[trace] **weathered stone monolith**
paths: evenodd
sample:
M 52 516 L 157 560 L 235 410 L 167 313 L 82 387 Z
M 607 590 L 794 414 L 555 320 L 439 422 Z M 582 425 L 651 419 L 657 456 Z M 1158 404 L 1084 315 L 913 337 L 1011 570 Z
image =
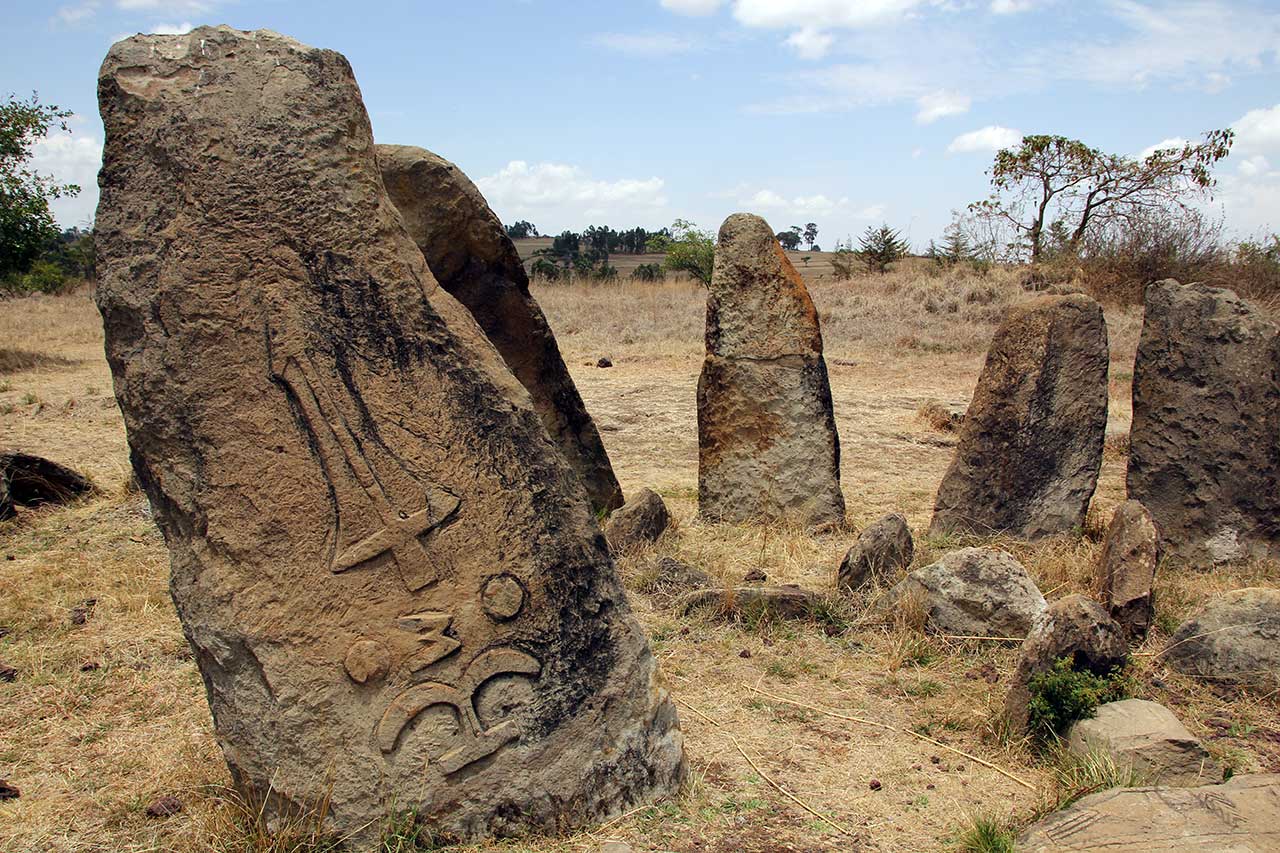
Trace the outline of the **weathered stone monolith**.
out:
M 1166 555 L 1178 561 L 1213 563 L 1253 556 L 1280 557 L 1280 327 L 1230 290 L 1164 280 L 1147 288 L 1143 328 L 1134 369 L 1133 410 L 1127 483 L 1129 497 L 1142 502 L 1156 521 Z
M 345 58 L 270 32 L 203 27 L 185 35 L 137 36 L 113 45 L 101 70 L 98 95 L 107 134 L 97 224 L 106 348 L 137 474 L 171 550 L 172 595 L 204 680 L 218 738 L 236 785 L 272 813 L 325 800 L 332 829 L 367 844 L 389 809 L 415 812 L 445 839 L 559 829 L 609 816 L 675 789 L 682 774 L 682 744 L 673 705 L 653 680 L 656 671 L 580 484 L 515 378 L 465 308 L 438 286 L 384 190 L 360 93 Z
M 1098 580 L 1103 603 L 1109 613 L 1122 627 L 1130 639 L 1140 641 L 1146 636 L 1154 615 L 1154 589 L 1156 572 L 1160 557 L 1160 543 L 1158 531 L 1150 515 L 1140 502 L 1129 500 L 1117 507 L 1105 537 L 1098 565 Z
M 1011 308 L 996 333 L 962 427 L 956 454 L 937 493 L 931 532 L 1003 533 L 1030 539 L 1081 528 L 1100 472 L 1107 414 L 1108 339 L 1101 306 L 1087 296 L 1075 295 L 1032 298 Z
M 817 312 L 801 278 L 762 217 L 741 213 L 730 216 L 721 226 L 707 302 L 706 355 L 698 387 L 699 465 L 699 513 L 709 520 L 734 522 L 783 521 L 819 527 L 843 523 L 845 507 L 839 481 L 839 446 Z
M 528 278 L 516 249 L 499 220 L 476 187 L 456 165 L 423 148 L 399 145 L 376 145 L 376 152 L 387 193 L 404 218 L 407 232 L 419 246 L 436 281 L 468 309 L 515 376 L 525 386 L 547 430 L 578 473 L 596 510 L 610 511 L 623 505 L 623 495 L 598 432 L 566 367 L 553 334 L 537 302 L 530 293 Z

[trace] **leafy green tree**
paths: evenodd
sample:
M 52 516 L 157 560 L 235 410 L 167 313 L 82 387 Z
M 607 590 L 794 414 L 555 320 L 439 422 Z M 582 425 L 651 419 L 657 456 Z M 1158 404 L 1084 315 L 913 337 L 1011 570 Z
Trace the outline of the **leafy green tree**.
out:
M 1076 252 L 1091 229 L 1105 223 L 1123 222 L 1159 210 L 1173 208 L 1190 209 L 1190 201 L 1211 196 L 1215 181 L 1211 173 L 1214 166 L 1229 154 L 1235 136 L 1231 129 L 1208 131 L 1201 142 L 1157 150 L 1144 158 L 1104 153 L 1077 140 L 1051 135 L 1024 136 L 1019 146 L 999 151 L 989 172 L 993 192 L 988 199 L 969 206 L 971 211 L 1006 223 L 1023 241 L 1033 263 L 1040 261 L 1049 246 L 1048 227 L 1059 221 L 1064 250 Z
M 536 257 L 530 268 L 531 275 L 543 278 L 549 281 L 556 281 L 561 277 L 562 271 L 561 267 L 547 257 Z
M 670 228 L 670 236 L 656 235 L 649 241 L 649 251 L 667 253 L 663 264 L 666 270 L 687 273 L 706 286 L 710 285 L 712 275 L 715 249 L 715 237 L 712 232 L 701 230 L 691 221 L 677 219 Z
M 69 132 L 67 119 L 73 114 L 56 106 L 41 104 L 34 92 L 28 100 L 21 100 L 12 95 L 0 107 L 0 278 L 27 271 L 45 247 L 57 239 L 59 234 L 49 207 L 50 200 L 78 194 L 81 188 L 73 184 L 59 184 L 54 177 L 39 174 L 26 166 L 32 155 L 32 146 L 55 125 Z
M 803 236 L 804 242 L 808 244 L 810 251 L 816 251 L 815 246 L 818 233 L 818 227 L 816 223 L 810 222 L 805 225 L 803 232 Z
M 857 254 L 859 258 L 870 271 L 882 274 L 886 272 L 890 264 L 906 256 L 909 246 L 898 231 L 891 229 L 886 223 L 879 227 L 869 226 L 860 239 Z
M 513 239 L 523 239 L 540 236 L 537 227 L 532 223 L 524 220 L 520 220 L 513 224 L 506 226 L 506 231 L 509 238 Z
M 631 277 L 637 281 L 652 282 L 661 281 L 665 279 L 665 272 L 661 265 L 656 263 L 645 263 L 637 266 L 632 272 Z
M 802 241 L 802 229 L 798 226 L 794 226 L 784 231 L 778 232 L 775 236 L 784 249 L 794 251 L 798 249 Z

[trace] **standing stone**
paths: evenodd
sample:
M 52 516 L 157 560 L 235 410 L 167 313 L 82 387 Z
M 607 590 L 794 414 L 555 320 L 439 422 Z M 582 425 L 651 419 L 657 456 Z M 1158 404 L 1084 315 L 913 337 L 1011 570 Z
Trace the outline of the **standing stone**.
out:
M 1131 640 L 1145 639 L 1153 617 L 1155 576 L 1159 558 L 1159 537 L 1153 519 L 1140 502 L 1129 500 L 1117 507 L 1105 538 L 1098 566 L 1099 582 L 1104 604 L 1113 619 L 1119 623 Z
M 910 564 L 914 554 L 914 544 L 911 532 L 905 517 L 899 513 L 889 513 L 862 531 L 856 542 L 846 553 L 837 571 L 837 588 L 853 591 L 861 589 L 877 577 L 884 578 Z
M 326 800 L 332 830 L 368 845 L 389 808 L 414 811 L 443 838 L 467 838 L 582 825 L 676 790 L 683 772 L 682 742 L 673 705 L 654 682 L 656 668 L 580 486 L 519 384 L 466 310 L 437 285 L 382 186 L 366 113 L 346 59 L 270 32 L 201 27 L 186 35 L 137 36 L 113 45 L 101 70 L 98 95 L 107 134 L 97 224 L 106 348 L 137 474 L 171 552 L 172 595 L 204 681 L 219 742 L 239 791 L 272 814 Z
M 1252 686 L 1264 690 L 1272 690 L 1280 686 L 1280 589 L 1256 587 L 1226 592 L 1212 598 L 1201 610 L 1179 627 L 1161 657 L 1175 671 L 1216 683 Z
M 735 523 L 782 521 L 814 526 L 842 524 L 845 508 L 839 481 L 840 453 L 818 315 L 801 277 L 785 254 L 767 223 L 757 215 L 732 214 L 720 228 L 706 313 L 706 355 L 698 386 L 699 466 L 699 512 L 705 519 Z
M 1220 562 L 1252 556 L 1280 557 L 1280 328 L 1230 290 L 1164 280 L 1147 288 L 1143 327 L 1134 368 L 1133 412 L 1127 482 L 1129 497 L 1142 502 L 1159 526 L 1166 555 L 1181 561 Z
M 516 249 L 478 189 L 456 165 L 427 150 L 413 146 L 376 145 L 376 154 L 387 192 L 404 219 L 407 232 L 419 246 L 436 281 L 467 308 L 518 380 L 525 386 L 548 432 L 581 478 L 596 511 L 609 511 L 621 506 L 624 498 L 599 434 L 564 363 L 553 334 L 537 302 L 530 293 L 528 278 Z
M 931 532 L 1003 533 L 1022 538 L 1035 538 L 1080 529 L 1095 489 L 1101 465 L 1107 415 L 1108 336 L 1101 306 L 1085 295 L 1035 297 L 1011 308 L 995 335 L 961 430 L 957 452 L 938 490 Z

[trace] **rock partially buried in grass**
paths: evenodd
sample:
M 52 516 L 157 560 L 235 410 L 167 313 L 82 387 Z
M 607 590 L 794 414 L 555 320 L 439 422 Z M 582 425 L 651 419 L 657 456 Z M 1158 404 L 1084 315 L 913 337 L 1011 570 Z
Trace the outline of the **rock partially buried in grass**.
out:
M 1146 783 L 1185 787 L 1221 782 L 1223 772 L 1205 748 L 1168 709 L 1157 703 L 1136 698 L 1099 705 L 1092 718 L 1079 721 L 1071 727 L 1067 739 L 1068 750 L 1081 758 L 1099 752 L 1107 756 L 1120 768 L 1132 768 Z
M 1068 851 L 1114 851 L 1120 853 L 1257 853 L 1280 850 L 1280 774 L 1237 775 L 1224 784 L 1197 788 L 1144 787 L 1111 790 L 1085 797 L 1064 810 L 1052 814 L 1028 828 L 1016 839 L 1018 853 L 1064 853 Z
M 145 812 L 147 817 L 154 818 L 163 818 L 170 817 L 179 813 L 183 810 L 183 802 L 175 796 L 171 795 L 165 795 L 154 800 L 147 808 Z
M 19 452 L 0 452 L 0 520 L 12 517 L 15 512 L 15 506 L 36 507 L 44 504 L 62 504 L 93 492 L 94 486 L 88 478 L 69 468 L 39 456 Z
M 876 577 L 884 579 L 910 564 L 914 554 L 914 543 L 910 529 L 904 516 L 898 513 L 892 513 L 883 517 L 865 529 L 845 555 L 838 569 L 837 576 L 838 588 L 856 591 L 867 585 Z
M 368 119 L 347 60 L 272 32 L 200 27 L 188 34 L 134 36 L 111 47 L 98 82 L 106 139 L 96 228 L 106 346 L 135 468 L 171 552 L 171 593 L 206 687 L 220 746 L 241 796 L 255 805 L 265 793 L 264 820 L 273 822 L 282 810 L 327 807 L 326 829 L 360 850 L 374 846 L 389 804 L 415 813 L 437 838 L 459 839 L 565 830 L 603 820 L 679 790 L 684 754 L 674 706 L 655 680 L 655 666 L 577 475 L 551 439 L 527 393 L 464 307 L 438 285 L 382 186 Z
M 662 499 L 656 492 L 646 488 L 636 494 L 620 508 L 613 512 L 605 527 L 605 534 L 611 548 L 617 553 L 635 547 L 656 542 L 668 526 L 670 519 L 669 513 Z
M 1166 280 L 1151 285 L 1146 292 L 1143 327 L 1134 367 L 1133 406 L 1127 486 L 1129 496 L 1144 503 L 1158 525 L 1166 554 L 1183 562 L 1221 562 L 1250 556 L 1275 558 L 1280 554 L 1280 326 L 1230 290 Z
M 1082 527 L 1101 467 L 1107 412 L 1108 339 L 1102 309 L 1094 300 L 1082 295 L 1037 297 L 1011 307 L 996 333 L 961 429 L 956 454 L 938 490 L 931 527 L 933 533 L 970 532 L 986 535 L 1000 532 L 1028 539 L 1069 532 Z
M 1237 684 L 1268 690 L 1280 685 L 1280 590 L 1257 587 L 1226 592 L 1215 597 L 1175 632 L 1161 659 L 1176 671 L 1223 684 Z
M 679 559 L 669 556 L 663 556 L 654 561 L 647 579 L 637 590 L 652 595 L 664 600 L 669 600 L 686 594 L 691 591 L 716 587 L 716 582 L 708 573 Z
M 815 527 L 830 527 L 844 522 L 845 505 L 839 482 L 839 444 L 817 312 L 802 279 L 781 248 L 768 224 L 758 216 L 742 213 L 728 217 L 720 229 L 713 274 L 707 297 L 706 356 L 698 384 L 699 475 L 699 513 L 705 519 L 732 523 L 785 522 Z
M 397 145 L 376 145 L 377 160 L 390 198 L 402 215 L 409 234 L 419 246 L 435 279 L 467 308 L 518 380 L 524 385 L 547 431 L 580 477 L 597 512 L 615 509 L 623 503 L 622 493 L 597 430 L 566 367 L 553 334 L 536 300 L 530 295 L 528 278 L 516 249 L 500 221 L 476 187 L 455 164 L 421 147 Z
M 884 606 L 890 609 L 915 604 L 924 609 L 926 629 L 932 632 L 953 635 L 991 637 L 1016 640 L 1024 637 L 1046 605 L 1045 599 L 1025 569 L 1012 555 L 994 548 L 965 548 L 947 554 L 937 562 L 914 571 L 892 588 L 886 596 Z
M 1145 637 L 1150 626 L 1154 610 L 1154 587 L 1156 571 L 1160 556 L 1158 533 L 1153 520 L 1141 503 L 1130 500 L 1117 507 L 1105 538 L 1098 566 L 1099 583 L 1104 603 L 1110 614 L 1124 629 L 1131 640 L 1139 641 Z
M 4 801 L 18 799 L 21 795 L 20 789 L 6 780 L 0 779 L 0 801 Z
M 699 590 L 681 597 L 676 606 L 681 613 L 688 614 L 696 610 L 705 612 L 716 618 L 727 619 L 748 619 L 760 617 L 784 619 L 802 619 L 809 618 L 821 597 L 816 593 L 796 586 L 785 585 L 769 587 L 745 587 Z

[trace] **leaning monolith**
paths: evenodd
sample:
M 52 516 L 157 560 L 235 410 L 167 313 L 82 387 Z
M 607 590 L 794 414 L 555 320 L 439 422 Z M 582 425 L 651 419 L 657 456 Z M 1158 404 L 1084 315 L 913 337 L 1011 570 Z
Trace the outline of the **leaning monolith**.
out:
M 720 228 L 706 310 L 706 356 L 698 385 L 699 469 L 699 514 L 715 522 L 782 521 L 822 527 L 843 522 L 845 506 L 839 480 L 839 447 L 818 316 L 805 285 L 763 218 L 740 212 L 729 217 Z
M 1133 410 L 1127 483 L 1129 497 L 1142 502 L 1158 525 L 1165 553 L 1176 560 L 1206 564 L 1244 558 L 1280 556 L 1280 326 L 1231 290 L 1167 280 L 1152 284 L 1146 291 L 1144 321 L 1134 369 Z
M 135 466 L 170 550 L 173 598 L 205 684 L 218 739 L 237 787 L 271 815 L 326 802 L 331 829 L 364 843 L 376 835 L 388 810 L 413 811 L 445 839 L 557 829 L 598 819 L 675 790 L 682 775 L 682 743 L 672 702 L 655 683 L 655 666 L 575 474 L 549 437 L 528 397 L 466 310 L 437 285 L 384 190 L 360 93 L 345 58 L 272 33 L 203 27 L 185 35 L 136 36 L 113 46 L 102 67 L 98 95 L 107 134 L 97 224 L 106 348 Z
M 994 336 L 970 406 L 965 417 L 955 455 L 937 493 L 931 529 L 932 533 L 965 532 L 1035 538 L 1081 528 L 1100 473 L 1107 416 L 1108 336 L 1101 306 L 1085 295 L 1035 297 L 1010 309 Z
M 623 504 L 622 493 L 599 434 L 562 359 L 556 340 L 541 310 L 529 290 L 529 281 L 516 248 L 477 188 L 456 165 L 423 148 L 398 145 L 376 145 L 375 149 L 388 195 L 403 216 L 408 233 L 419 246 L 435 279 L 469 310 L 514 375 L 525 386 L 547 430 L 580 477 L 597 512 L 614 510 Z

